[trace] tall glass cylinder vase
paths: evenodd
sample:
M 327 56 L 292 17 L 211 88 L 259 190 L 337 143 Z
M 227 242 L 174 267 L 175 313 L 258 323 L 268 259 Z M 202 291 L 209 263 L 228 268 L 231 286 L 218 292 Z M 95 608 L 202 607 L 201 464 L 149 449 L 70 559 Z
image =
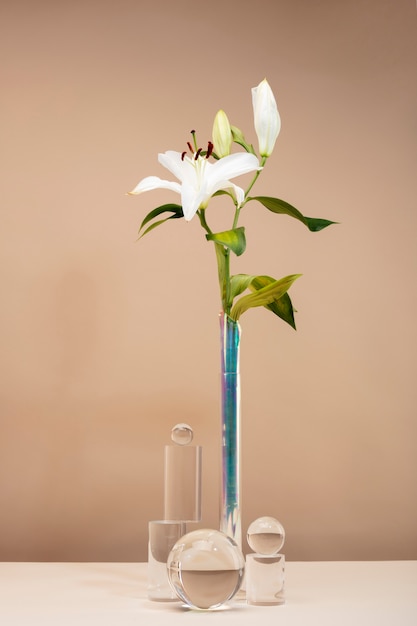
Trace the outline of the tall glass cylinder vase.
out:
M 241 522 L 241 494 L 240 490 L 241 478 L 241 427 L 240 404 L 240 380 L 239 361 L 241 330 L 239 324 L 222 311 L 220 315 L 221 359 L 221 458 L 222 465 L 221 486 L 220 517 L 220 530 L 236 541 L 240 548 L 242 545 Z

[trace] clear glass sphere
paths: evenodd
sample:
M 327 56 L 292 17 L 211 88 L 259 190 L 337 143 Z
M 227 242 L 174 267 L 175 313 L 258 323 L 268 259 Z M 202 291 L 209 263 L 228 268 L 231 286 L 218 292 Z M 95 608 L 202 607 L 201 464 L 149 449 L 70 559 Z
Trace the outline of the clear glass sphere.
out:
M 171 438 L 174 443 L 178 445 L 186 445 L 192 442 L 193 438 L 193 430 L 188 424 L 184 423 L 179 423 L 172 428 L 171 433 Z
M 220 606 L 232 598 L 240 588 L 243 578 L 245 561 L 242 552 L 232 539 L 220 531 L 209 529 L 198 529 L 183 536 L 173 547 L 168 557 L 167 565 L 169 581 L 179 598 L 192 608 L 203 609 L 213 609 Z
M 257 519 L 250 524 L 247 533 L 247 540 L 249 545 L 256 553 L 264 555 L 272 555 L 278 553 L 284 544 L 285 538 L 285 531 L 282 525 L 277 519 L 267 516 L 257 518 Z

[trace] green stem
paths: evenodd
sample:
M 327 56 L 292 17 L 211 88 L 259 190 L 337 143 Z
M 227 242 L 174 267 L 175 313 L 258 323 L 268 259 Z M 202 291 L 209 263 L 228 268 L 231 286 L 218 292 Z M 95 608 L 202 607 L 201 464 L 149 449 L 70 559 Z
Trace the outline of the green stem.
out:
M 237 228 L 240 212 L 243 207 L 246 203 L 246 200 L 250 191 L 254 185 L 258 178 L 262 170 L 257 170 L 250 184 L 245 192 L 244 196 L 244 200 L 239 208 L 236 204 L 236 209 L 232 228 L 234 229 Z M 261 167 L 263 167 L 268 157 L 262 157 L 261 163 Z
M 235 214 L 232 228 L 234 229 L 237 228 L 239 218 L 240 214 L 241 207 L 236 206 Z M 242 205 L 243 207 L 243 204 Z
M 233 303 L 231 294 L 230 273 L 230 250 L 219 244 L 215 243 L 216 256 L 221 297 L 223 311 L 229 316 L 232 308 Z M 235 211 L 232 229 L 237 228 L 241 210 L 245 204 L 249 193 L 257 180 L 262 170 L 257 170 L 254 176 L 244 195 L 244 200 L 239 207 L 235 201 Z M 208 234 L 213 234 L 207 223 L 205 215 L 205 209 L 199 209 L 197 212 L 201 225 Z M 267 157 L 262 157 L 261 164 L 262 168 L 265 164 Z M 193 134 L 194 141 L 196 140 Z
M 205 216 L 205 209 L 199 209 L 197 212 L 200 222 L 201 225 L 208 234 L 212 234 L 212 232 L 210 228 L 207 223 Z
M 230 250 L 226 248 L 225 253 L 225 274 L 224 278 L 225 286 L 225 301 L 223 304 L 224 310 L 229 316 L 232 305 L 231 298 L 230 271 Z
M 243 207 L 246 202 L 246 199 L 250 191 L 254 185 L 258 178 L 262 170 L 257 170 L 252 181 L 251 182 L 249 186 L 245 192 L 245 199 L 241 206 L 241 208 Z M 261 161 L 261 166 L 262 168 L 265 164 L 268 157 L 264 156 Z

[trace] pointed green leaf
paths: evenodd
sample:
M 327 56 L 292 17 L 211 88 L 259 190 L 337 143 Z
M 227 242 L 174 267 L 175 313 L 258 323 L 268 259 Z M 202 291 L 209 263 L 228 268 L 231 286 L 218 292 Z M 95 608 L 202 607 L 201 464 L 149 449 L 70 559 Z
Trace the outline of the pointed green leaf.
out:
M 146 215 L 141 224 L 139 230 L 140 237 L 142 237 L 149 232 L 161 224 L 171 219 L 175 219 L 183 217 L 183 212 L 181 206 L 176 204 L 166 204 L 161 206 L 154 209 Z M 162 220 L 157 221 L 150 226 L 143 232 L 141 233 L 143 227 L 155 218 L 162 214 L 167 212 L 173 214 Z
M 211 233 L 206 235 L 206 239 L 222 245 L 230 249 L 239 257 L 245 250 L 246 246 L 246 241 L 245 236 L 244 227 L 238 227 L 238 228 L 218 233 Z
M 321 218 L 318 218 L 304 217 L 305 223 L 311 232 L 318 232 L 322 230 L 328 226 L 333 224 L 337 224 L 337 222 L 336 222 Z
M 231 289 L 231 298 L 232 300 L 237 296 L 247 289 L 248 289 L 255 276 L 251 275 L 243 274 L 238 274 L 231 277 L 230 281 Z
M 160 220 L 159 220 L 151 224 L 146 230 L 141 233 L 139 239 L 140 239 L 148 233 L 150 232 L 158 226 L 162 224 L 173 217 L 173 216 Z
M 256 200 L 265 206 L 269 211 L 279 214 L 285 214 L 297 219 L 306 225 L 310 231 L 315 232 L 319 231 L 332 224 L 336 224 L 336 222 L 320 218 L 313 218 L 305 216 L 293 206 L 283 200 L 275 198 L 262 196 L 255 197 L 249 197 L 247 201 Z
M 261 306 L 266 306 L 279 299 L 284 295 L 296 279 L 302 275 L 298 274 L 294 274 L 268 284 L 260 289 L 250 294 L 241 297 L 232 308 L 230 316 L 233 320 L 237 321 L 244 312 L 250 308 Z
M 296 331 L 296 326 L 294 316 L 294 309 L 290 297 L 287 291 L 282 297 L 266 306 L 266 308 L 272 311 L 276 315 L 291 326 Z
M 264 306 L 286 322 L 293 328 L 296 329 L 294 317 L 294 311 L 291 300 L 287 292 L 279 298 Z M 267 276 L 255 276 L 251 282 L 249 288 L 253 291 L 260 289 L 271 283 L 276 282 L 274 278 Z

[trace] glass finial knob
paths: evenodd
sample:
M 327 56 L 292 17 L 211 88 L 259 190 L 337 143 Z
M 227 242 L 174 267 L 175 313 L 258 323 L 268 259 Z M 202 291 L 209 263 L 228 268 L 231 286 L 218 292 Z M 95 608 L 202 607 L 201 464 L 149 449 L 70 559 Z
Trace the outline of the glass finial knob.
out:
M 193 430 L 188 424 L 184 423 L 179 423 L 172 428 L 171 434 L 171 438 L 174 443 L 181 446 L 186 445 L 191 443 L 193 439 Z

